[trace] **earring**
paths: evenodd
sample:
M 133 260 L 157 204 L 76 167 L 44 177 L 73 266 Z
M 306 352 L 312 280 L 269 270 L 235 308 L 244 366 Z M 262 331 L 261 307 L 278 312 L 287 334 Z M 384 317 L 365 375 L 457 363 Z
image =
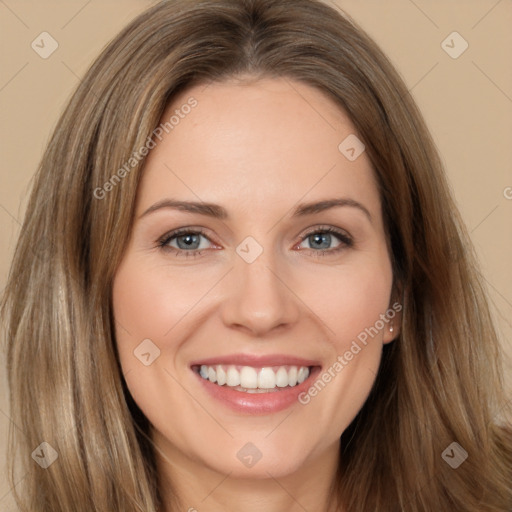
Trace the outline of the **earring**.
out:
M 389 332 L 392 333 L 393 333 L 394 329 L 393 326 L 390 326 L 389 328 Z

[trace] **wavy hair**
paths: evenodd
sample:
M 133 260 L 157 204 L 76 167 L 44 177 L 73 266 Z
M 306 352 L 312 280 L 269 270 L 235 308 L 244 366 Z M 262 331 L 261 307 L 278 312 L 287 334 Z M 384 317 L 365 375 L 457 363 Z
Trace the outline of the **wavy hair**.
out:
M 473 249 L 453 201 L 437 151 L 419 111 L 398 73 L 375 43 L 349 17 L 317 0 L 166 0 L 143 12 L 113 39 L 89 69 L 62 114 L 38 168 L 2 302 L 12 419 L 22 432 L 11 425 L 8 452 L 11 483 L 20 510 L 34 512 L 154 512 L 162 508 L 149 425 L 126 388 L 116 351 L 111 296 L 113 278 L 130 234 L 136 193 L 146 157 L 142 155 L 103 199 L 97 193 L 148 140 L 173 96 L 189 87 L 234 78 L 284 77 L 322 90 L 348 114 L 365 145 L 378 182 L 396 286 L 403 296 L 401 335 L 384 349 L 381 367 L 370 396 L 341 439 L 341 451 L 335 492 L 347 512 L 447 512 L 504 512 L 512 509 L 512 435 L 510 425 L 495 418 L 505 407 L 500 348 Z M 57 451 L 59 460 L 43 471 L 29 456 L 41 442 L 47 442 Z M 455 441 L 469 456 L 456 470 L 444 461 L 441 453 Z M 18 470 L 25 479 L 16 487 Z

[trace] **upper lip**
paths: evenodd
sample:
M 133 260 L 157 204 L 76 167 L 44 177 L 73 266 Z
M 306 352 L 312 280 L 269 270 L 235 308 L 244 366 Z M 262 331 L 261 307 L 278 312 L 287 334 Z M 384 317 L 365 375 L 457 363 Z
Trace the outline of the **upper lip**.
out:
M 282 366 L 284 365 L 309 367 L 314 366 L 321 366 L 317 360 L 306 359 L 290 355 L 280 354 L 256 355 L 248 354 L 231 354 L 229 355 L 219 356 L 195 361 L 191 363 L 191 366 L 199 366 L 203 365 L 210 366 L 224 364 L 257 367 Z

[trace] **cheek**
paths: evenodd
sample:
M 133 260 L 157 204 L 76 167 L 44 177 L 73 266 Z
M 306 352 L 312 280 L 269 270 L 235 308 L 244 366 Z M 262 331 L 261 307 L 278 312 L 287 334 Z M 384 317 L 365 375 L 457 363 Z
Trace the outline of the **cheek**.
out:
M 121 365 L 130 394 L 145 415 L 157 424 L 167 425 L 172 438 L 179 441 L 182 435 L 175 422 L 170 422 L 166 412 L 170 409 L 187 411 L 190 406 L 190 398 L 179 383 L 183 377 L 175 363 L 180 344 L 174 341 L 173 332 L 178 332 L 183 320 L 207 289 L 203 291 L 190 284 L 190 280 L 182 273 L 171 278 L 166 276 L 167 270 L 160 265 L 148 265 L 147 261 L 142 262 L 132 253 L 123 261 L 116 274 L 113 285 L 113 307 L 115 320 L 116 340 Z M 145 359 L 144 354 L 150 355 Z
M 119 349 L 123 350 L 123 344 L 130 340 L 140 342 L 143 338 L 159 339 L 166 338 L 168 333 L 197 306 L 198 301 L 206 294 L 215 281 L 212 277 L 202 276 L 200 271 L 194 273 L 176 272 L 169 276 L 167 270 L 161 265 L 148 268 L 146 262 L 138 263 L 136 259 L 128 259 L 119 269 L 114 280 L 113 293 L 113 305 L 117 328 Z
M 332 440 L 341 434 L 350 423 L 363 405 L 373 385 L 381 359 L 383 334 L 387 324 L 381 320 L 388 310 L 392 283 L 392 271 L 388 258 L 383 257 L 365 261 L 361 260 L 336 272 L 336 277 L 317 274 L 317 282 L 329 283 L 321 294 L 317 289 L 311 288 L 311 303 L 315 305 L 315 312 L 328 325 L 332 350 L 329 361 L 307 392 L 300 397 L 300 401 L 319 424 L 332 425 Z
M 124 374 L 138 375 L 142 370 L 141 362 L 135 357 L 142 343 L 146 343 L 146 349 L 141 354 L 150 353 L 150 357 L 161 356 L 160 351 L 164 348 L 161 343 L 162 336 L 170 330 L 177 321 L 180 307 L 183 308 L 183 303 L 178 300 L 178 290 L 161 279 L 157 279 L 156 269 L 149 271 L 133 257 L 128 257 L 121 265 L 116 274 L 113 285 L 113 308 L 114 312 L 117 346 L 121 364 Z M 154 364 L 149 368 L 154 379 Z M 132 393 L 136 393 L 136 389 L 131 389 Z M 150 344 L 145 340 L 151 340 Z
M 359 263 L 338 268 L 335 273 L 330 269 L 317 272 L 315 280 L 316 286 L 310 286 L 308 290 L 304 290 L 304 294 L 309 297 L 308 303 L 327 326 L 330 333 L 332 342 L 338 354 L 346 350 L 350 343 L 362 333 L 377 326 L 380 334 L 372 336 L 378 339 L 382 338 L 382 323 L 380 315 L 385 314 L 389 307 L 392 283 L 392 275 L 391 266 L 387 258 L 377 258 L 372 261 Z

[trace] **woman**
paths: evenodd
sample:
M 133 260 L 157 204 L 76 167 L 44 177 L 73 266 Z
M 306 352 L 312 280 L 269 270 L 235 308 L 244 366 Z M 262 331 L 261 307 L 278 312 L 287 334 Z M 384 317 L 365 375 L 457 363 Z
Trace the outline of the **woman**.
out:
M 313 0 L 212 0 L 201 2 L 177 0 L 161 3 L 139 16 L 111 42 L 88 72 L 62 116 L 41 163 L 19 241 L 2 307 L 8 329 L 8 361 L 12 413 L 25 435 L 12 431 L 10 460 L 21 459 L 25 487 L 15 489 L 21 511 L 317 510 L 326 511 L 508 511 L 512 506 L 512 436 L 509 424 L 496 418 L 504 412 L 498 343 L 466 233 L 454 206 L 438 156 L 418 110 L 388 60 L 363 31 L 329 7 Z

